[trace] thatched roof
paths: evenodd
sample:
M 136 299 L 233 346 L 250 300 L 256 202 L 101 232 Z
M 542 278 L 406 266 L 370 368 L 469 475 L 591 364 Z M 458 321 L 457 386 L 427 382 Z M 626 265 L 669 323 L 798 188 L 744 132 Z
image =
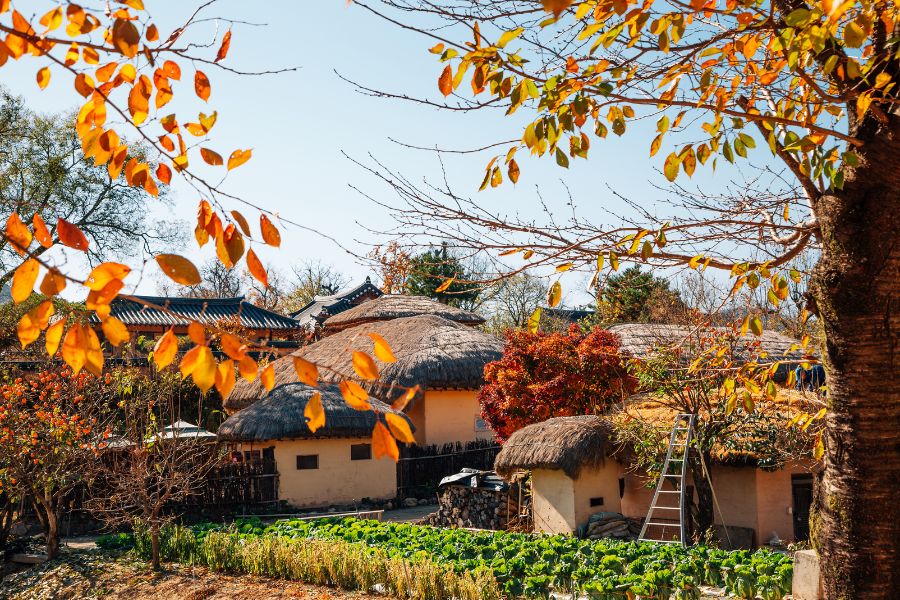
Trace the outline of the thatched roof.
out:
M 324 327 L 327 334 L 365 323 L 423 315 L 434 315 L 453 321 L 474 326 L 486 322 L 483 318 L 477 314 L 441 303 L 428 297 L 393 294 L 387 294 L 378 298 L 365 302 L 329 318 L 325 320 Z
M 318 388 L 313 388 L 301 383 L 291 383 L 274 388 L 266 398 L 230 417 L 223 422 L 216 433 L 221 441 L 257 441 L 283 439 L 306 439 L 352 437 L 369 437 L 375 424 L 376 414 L 372 411 L 357 411 L 346 404 L 337 386 L 333 385 L 322 385 Z M 317 390 L 320 394 L 325 414 L 325 425 L 314 433 L 307 427 L 304 412 L 307 402 Z M 383 403 L 370 398 L 373 408 L 382 413 L 390 412 L 399 414 Z
M 576 478 L 583 466 L 601 464 L 609 451 L 613 434 L 612 426 L 607 419 L 597 416 L 580 416 L 558 417 L 527 426 L 515 432 L 504 444 L 495 461 L 494 468 L 501 476 L 508 477 L 517 470 L 546 469 L 563 470 L 569 477 Z
M 351 361 L 351 350 L 360 350 L 373 353 L 373 340 L 367 335 L 372 332 L 378 333 L 389 343 L 397 360 L 393 363 L 379 363 L 381 378 L 376 382 L 359 382 L 370 394 L 382 398 L 393 398 L 399 394 L 399 389 L 418 385 L 425 389 L 478 389 L 483 383 L 483 370 L 486 363 L 499 359 L 503 351 L 503 342 L 495 336 L 437 316 L 427 315 L 364 324 L 338 332 L 292 353 L 321 366 L 326 366 L 346 376 L 343 377 L 320 367 L 320 375 L 323 381 L 337 382 L 354 374 Z M 241 380 L 223 404 L 228 411 L 240 410 L 265 396 L 266 392 L 258 380 L 251 383 Z M 276 386 L 297 381 L 292 359 L 289 355 L 274 362 Z

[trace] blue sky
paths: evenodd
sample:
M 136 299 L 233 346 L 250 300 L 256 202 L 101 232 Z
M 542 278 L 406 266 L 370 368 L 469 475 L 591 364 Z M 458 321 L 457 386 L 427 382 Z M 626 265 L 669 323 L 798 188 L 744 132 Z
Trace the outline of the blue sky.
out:
M 246 2 L 222 0 L 206 14 L 266 24 L 262 26 L 235 25 L 227 65 L 238 69 L 259 70 L 296 66 L 298 71 L 258 77 L 238 76 L 206 69 L 212 81 L 212 95 L 206 107 L 192 96 L 189 67 L 172 105 L 179 110 L 218 110 L 219 118 L 209 146 L 226 156 L 233 148 L 253 148 L 253 160 L 230 174 L 224 185 L 225 190 L 334 238 L 353 251 L 365 253 L 367 244 L 385 242 L 365 231 L 391 226 L 385 211 L 349 187 L 353 184 L 378 198 L 390 199 L 390 191 L 343 156 L 342 152 L 365 162 L 371 156 L 413 179 L 436 178 L 441 172 L 435 153 L 400 147 L 389 137 L 414 145 L 471 148 L 519 136 L 528 113 L 505 119 L 498 113 L 452 114 L 424 106 L 361 95 L 334 72 L 379 89 L 438 99 L 436 80 L 440 70 L 436 57 L 426 51 L 433 43 L 419 35 L 397 29 L 344 0 Z M 485 205 L 533 214 L 537 205 L 536 186 L 554 209 L 563 210 L 567 198 L 563 180 L 571 191 L 582 214 L 600 219 L 623 210 L 607 187 L 649 205 L 660 195 L 651 185 L 666 183 L 657 171 L 666 152 L 648 159 L 649 137 L 632 130 L 625 137 L 594 144 L 590 161 L 577 160 L 565 171 L 548 160 L 523 159 L 519 185 L 477 192 L 489 155 L 444 156 L 449 181 L 456 190 L 469 192 Z M 263 261 L 284 271 L 303 260 L 321 260 L 360 280 L 371 270 L 345 251 L 313 233 L 284 226 L 282 249 L 261 251 Z M 56 73 L 49 88 L 40 92 L 33 79 L 37 64 L 25 58 L 0 70 L 5 85 L 25 97 L 32 109 L 46 111 L 75 108 L 78 100 L 65 73 Z M 164 35 L 199 3 L 191 1 L 174 2 L 147 1 L 147 6 Z M 192 221 L 199 195 L 187 185 L 175 183 L 173 214 L 158 209 L 157 214 Z M 137 290 L 152 293 L 156 266 L 149 266 Z M 212 253 L 209 246 L 200 254 L 192 242 L 181 251 L 198 262 Z M 709 183 L 712 174 L 698 172 L 694 179 Z M 41 9 L 20 1 L 12 4 L 26 6 L 39 17 Z M 242 210 L 253 223 L 258 217 L 252 210 Z M 217 25 L 209 22 L 207 32 Z

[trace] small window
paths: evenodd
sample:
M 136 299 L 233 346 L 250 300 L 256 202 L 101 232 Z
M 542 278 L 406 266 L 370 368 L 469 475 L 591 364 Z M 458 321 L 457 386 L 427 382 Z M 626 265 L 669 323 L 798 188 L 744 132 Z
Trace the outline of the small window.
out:
M 305 470 L 318 469 L 318 455 L 297 455 L 296 460 L 297 470 Z
M 589 502 L 591 507 L 603 506 L 604 504 L 604 498 L 602 497 L 597 497 L 593 498 L 590 498 Z
M 370 460 L 372 457 L 371 448 L 371 444 L 367 443 L 362 444 L 354 444 L 350 446 L 351 453 L 351 460 Z

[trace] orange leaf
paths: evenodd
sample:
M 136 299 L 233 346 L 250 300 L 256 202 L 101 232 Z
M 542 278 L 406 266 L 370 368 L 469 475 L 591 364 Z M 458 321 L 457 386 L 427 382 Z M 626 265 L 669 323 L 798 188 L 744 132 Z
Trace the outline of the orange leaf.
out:
M 203 325 L 196 321 L 191 321 L 188 326 L 188 336 L 196 345 L 201 346 L 206 345 L 205 329 Z
M 304 416 L 307 420 L 307 426 L 312 433 L 325 425 L 325 412 L 321 400 L 321 396 L 319 392 L 315 392 L 308 401 L 304 410 Z
M 129 274 L 131 269 L 127 265 L 111 262 L 104 262 L 93 269 L 84 284 L 89 290 L 99 291 L 104 289 L 110 281 L 115 279 L 122 280 Z
M 206 346 L 196 346 L 187 351 L 179 364 L 179 368 L 183 379 L 190 375 L 197 386 L 204 393 L 214 385 L 217 371 L 217 365 L 210 348 Z
M 41 329 L 32 314 L 31 310 L 20 318 L 17 325 L 17 334 L 20 342 L 23 349 L 38 339 Z
M 88 344 L 87 335 L 84 325 L 80 324 L 74 324 L 67 333 L 63 341 L 62 348 L 62 357 L 68 366 L 73 370 L 73 374 L 77 374 L 85 365 L 87 358 Z
M 201 156 L 206 163 L 212 166 L 218 166 L 223 164 L 223 159 L 221 155 L 214 151 L 207 148 L 200 147 Z
M 435 293 L 440 293 L 445 291 L 452 285 L 455 280 L 455 275 L 452 278 L 446 279 L 435 289 Z
M 246 219 L 240 212 L 236 210 L 232 210 L 231 213 L 232 217 L 238 225 L 240 229 L 244 235 L 250 237 L 251 233 L 248 221 Z
M 228 397 L 232 390 L 235 384 L 234 364 L 232 360 L 226 360 L 219 364 L 215 376 L 215 386 L 223 399 Z
M 293 357 L 293 362 L 295 370 L 299 380 L 303 383 L 312 387 L 317 387 L 319 375 L 315 364 L 300 357 Z
M 40 89 L 45 89 L 50 81 L 51 75 L 49 67 L 43 67 L 37 72 L 36 76 L 36 80 L 38 85 Z
M 420 390 L 419 386 L 417 385 L 409 389 L 401 396 L 394 401 L 391 406 L 393 409 L 401 411 L 405 409 L 408 404 L 416 397 Z
M 39 269 L 39 264 L 37 260 L 33 259 L 28 259 L 17 268 L 13 276 L 11 288 L 11 294 L 13 301 L 17 304 L 29 298 L 34 288 Z
M 374 457 L 377 459 L 383 456 L 391 457 L 396 462 L 399 458 L 399 449 L 394 439 L 386 427 L 379 421 L 377 421 L 373 430 L 372 439 L 372 449 Z
M 74 86 L 77 92 L 84 97 L 90 96 L 93 92 L 95 87 L 92 79 L 87 75 L 83 73 L 79 73 L 75 78 L 74 82 Z
M 138 50 L 138 45 L 140 41 L 140 35 L 136 27 L 130 20 L 120 19 L 116 19 L 113 25 L 111 32 L 112 44 L 120 53 L 129 58 L 136 57 Z
M 180 68 L 177 63 L 170 60 L 166 60 L 163 64 L 162 69 L 167 78 L 175 80 L 180 80 L 181 74 Z
M 238 364 L 239 372 L 244 379 L 250 382 L 254 381 L 257 376 L 258 364 L 248 355 L 241 358 Z
M 374 343 L 374 352 L 376 357 L 383 362 L 390 363 L 396 362 L 396 359 L 389 344 L 382 336 L 373 332 L 368 334 Z
M 39 214 L 35 213 L 32 222 L 35 238 L 43 247 L 48 248 L 52 247 L 53 243 L 52 237 L 45 223 Z
M 15 249 L 20 255 L 24 256 L 27 249 L 30 245 L 32 240 L 32 234 L 16 212 L 13 212 L 8 218 L 6 226 L 6 236 Z
M 216 239 L 216 253 L 220 260 L 227 268 L 231 268 L 239 261 L 243 254 L 244 248 L 243 237 L 233 224 L 229 224 L 223 232 Z
M 252 153 L 252 149 L 242 150 L 239 149 L 232 152 L 228 160 L 227 167 L 229 171 L 238 167 L 247 162 L 251 157 Z
M 275 374 L 273 365 L 269 364 L 262 372 L 260 375 L 260 381 L 263 386 L 267 391 L 271 391 L 275 384 Z
M 251 275 L 259 281 L 266 287 L 268 287 L 268 279 L 266 270 L 257 256 L 251 248 L 247 254 L 246 260 L 248 269 Z
M 173 362 L 176 356 L 178 349 L 178 345 L 176 337 L 171 327 L 156 343 L 153 352 L 153 359 L 157 366 L 160 371 Z
M 171 254 L 161 254 L 156 256 L 156 260 L 160 267 L 167 276 L 177 283 L 183 285 L 190 286 L 199 284 L 202 280 L 198 270 L 191 261 L 179 255 Z
M 231 358 L 235 360 L 240 361 L 246 356 L 247 346 L 240 341 L 236 336 L 228 333 L 223 333 L 220 337 L 220 345 L 224 353 Z M 255 368 L 253 371 L 255 377 Z
M 48 355 L 52 357 L 55 355 L 59 347 L 60 341 L 65 327 L 66 319 L 63 318 L 48 327 L 45 336 L 45 344 Z
M 541 0 L 543 7 L 546 12 L 552 12 L 555 18 L 559 18 L 562 13 L 574 3 L 574 0 Z
M 198 70 L 195 74 L 194 82 L 196 95 L 206 102 L 209 98 L 211 90 L 210 83 L 207 77 L 203 72 Z
M 66 286 L 66 279 L 57 269 L 50 269 L 45 275 L 41 283 L 40 288 L 41 293 L 47 296 L 54 296 L 61 292 Z
M 451 94 L 453 90 L 453 82 L 452 69 L 450 65 L 447 65 L 442 72 L 438 81 L 438 87 L 440 92 L 445 96 L 447 96 Z
M 416 442 L 412 432 L 408 421 L 403 416 L 391 413 L 386 413 L 385 418 L 389 428 L 394 437 L 401 442 L 412 444 Z
M 213 60 L 217 63 L 226 58 L 228 51 L 230 47 L 231 38 L 232 34 L 230 28 L 224 35 L 220 46 L 218 50 L 216 58 Z
M 368 394 L 363 388 L 354 382 L 350 381 L 340 381 L 339 388 L 346 403 L 354 409 L 362 411 L 372 409 L 368 401 Z
M 379 375 L 378 369 L 373 359 L 367 353 L 359 351 L 354 351 L 352 355 L 352 364 L 355 371 L 360 378 L 368 380 L 374 380 L 378 379 Z
M 159 34 L 157 26 L 154 24 L 150 24 L 145 32 L 145 37 L 147 41 L 154 42 L 159 39 Z
M 86 252 L 89 245 L 88 240 L 78 227 L 59 217 L 57 225 L 57 233 L 62 244 L 75 249 Z
M 276 247 L 280 247 L 281 239 L 279 231 L 271 222 L 265 214 L 261 214 L 260 219 L 260 226 L 263 239 L 266 244 Z
M 86 370 L 96 376 L 99 376 L 102 372 L 104 358 L 102 348 L 97 334 L 94 329 L 84 324 L 84 333 L 86 340 L 86 350 L 85 357 L 86 361 L 84 366 Z
M 156 170 L 156 175 L 159 180 L 165 185 L 169 185 L 171 181 L 172 173 L 171 169 L 166 165 L 162 163 L 159 163 Z
M 115 317 L 110 316 L 102 321 L 101 326 L 104 335 L 111 345 L 116 347 L 130 339 L 130 335 L 128 330 L 124 323 Z

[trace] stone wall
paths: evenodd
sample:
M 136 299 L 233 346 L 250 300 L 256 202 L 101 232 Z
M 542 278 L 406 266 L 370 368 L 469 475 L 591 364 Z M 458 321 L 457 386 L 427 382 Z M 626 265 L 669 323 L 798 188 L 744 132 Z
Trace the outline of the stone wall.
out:
M 511 485 L 508 490 L 500 491 L 484 488 L 476 488 L 459 485 L 448 485 L 440 492 L 438 500 L 438 511 L 429 515 L 422 520 L 421 524 L 443 527 L 454 527 L 499 530 L 505 530 L 512 524 L 518 522 L 520 511 L 518 485 Z

